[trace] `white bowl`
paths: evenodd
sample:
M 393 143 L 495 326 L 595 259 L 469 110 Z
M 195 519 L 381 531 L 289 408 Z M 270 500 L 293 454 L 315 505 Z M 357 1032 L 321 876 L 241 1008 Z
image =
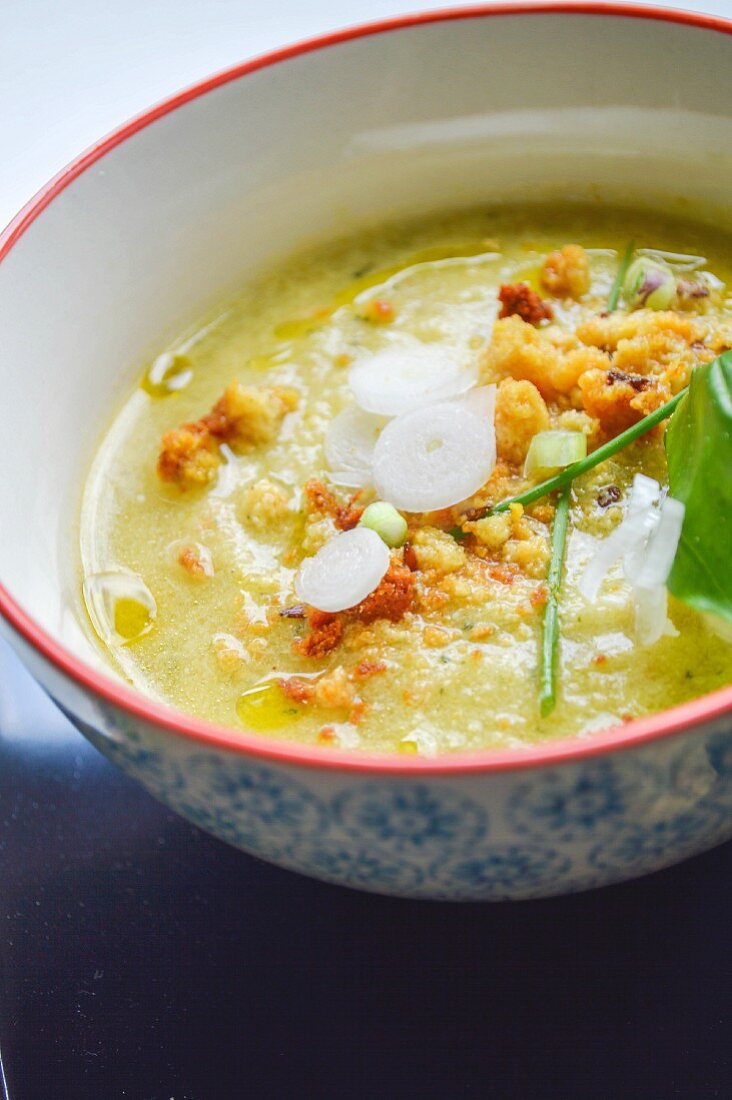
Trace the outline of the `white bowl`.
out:
M 285 744 L 194 720 L 148 700 L 115 678 L 81 630 L 76 527 L 81 486 L 100 433 L 148 359 L 176 333 L 259 268 L 305 241 L 404 213 L 497 200 L 556 196 L 674 208 L 730 222 L 728 197 L 732 163 L 732 24 L 707 17 L 622 6 L 556 4 L 449 11 L 349 30 L 256 59 L 184 92 L 123 127 L 70 165 L 20 213 L 0 242 L 1 391 L 4 405 L 3 475 L 0 481 L 0 627 L 56 702 L 99 748 L 176 810 L 211 832 L 267 859 L 342 884 L 414 896 L 501 899 L 569 891 L 640 874 L 715 844 L 732 834 L 732 688 L 618 729 L 525 750 L 421 759 L 371 756 Z

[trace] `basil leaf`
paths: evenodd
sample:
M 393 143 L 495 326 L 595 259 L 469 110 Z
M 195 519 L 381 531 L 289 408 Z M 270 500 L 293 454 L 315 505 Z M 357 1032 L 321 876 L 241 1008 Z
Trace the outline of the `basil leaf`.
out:
M 668 588 L 676 597 L 699 611 L 712 613 L 732 622 L 732 351 L 727 351 L 717 359 L 694 370 L 688 391 L 675 411 L 668 425 L 665 437 L 671 495 L 684 503 L 686 511 L 679 546 L 668 582 Z

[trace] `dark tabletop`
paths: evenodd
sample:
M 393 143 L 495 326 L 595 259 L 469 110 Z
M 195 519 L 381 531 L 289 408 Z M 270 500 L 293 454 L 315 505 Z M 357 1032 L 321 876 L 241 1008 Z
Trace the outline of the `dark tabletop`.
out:
M 732 1096 L 732 961 L 732 844 L 638 882 L 564 899 L 495 905 L 412 902 L 350 892 L 273 868 L 217 842 L 168 812 L 111 766 L 63 720 L 4 646 L 0 651 L 0 866 L 5 924 L 0 949 L 4 991 L 0 1008 L 0 1043 L 9 1100 L 230 1100 L 234 1098 L 487 1097 L 547 1100 Z

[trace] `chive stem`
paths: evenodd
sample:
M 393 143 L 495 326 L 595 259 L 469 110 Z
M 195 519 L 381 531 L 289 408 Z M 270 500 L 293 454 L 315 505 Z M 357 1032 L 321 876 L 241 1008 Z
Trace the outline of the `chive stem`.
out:
M 526 491 L 501 501 L 484 514 L 489 516 L 505 511 L 512 503 L 529 504 L 556 490 L 563 488 L 576 478 L 589 471 L 621 450 L 670 416 L 689 388 L 685 387 L 666 403 L 594 451 L 585 458 L 567 467 L 557 474 Z
M 635 250 L 635 242 L 631 241 L 628 245 L 618 267 L 608 298 L 607 305 L 608 312 L 614 312 L 617 308 L 623 284 L 631 261 Z
M 556 671 L 559 635 L 559 601 L 568 530 L 571 486 L 566 484 L 558 496 L 552 530 L 551 543 L 551 555 L 547 579 L 548 594 L 544 617 L 543 626 L 540 665 L 539 700 L 541 717 L 546 717 L 553 711 L 556 704 Z

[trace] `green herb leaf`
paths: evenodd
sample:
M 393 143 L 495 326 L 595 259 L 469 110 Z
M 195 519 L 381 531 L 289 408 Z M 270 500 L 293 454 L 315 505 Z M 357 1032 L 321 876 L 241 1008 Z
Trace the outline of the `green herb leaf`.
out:
M 684 503 L 686 511 L 679 546 L 668 582 L 669 589 L 676 597 L 699 611 L 712 613 L 732 622 L 732 352 L 728 351 L 712 362 L 695 368 L 688 391 L 668 425 L 665 437 L 671 495 Z
M 551 536 L 551 556 L 547 580 L 549 592 L 544 616 L 540 668 L 539 704 L 542 717 L 548 716 L 553 710 L 556 704 L 556 671 L 559 630 L 559 598 L 561 587 L 568 528 L 571 486 L 564 487 L 558 498 Z

